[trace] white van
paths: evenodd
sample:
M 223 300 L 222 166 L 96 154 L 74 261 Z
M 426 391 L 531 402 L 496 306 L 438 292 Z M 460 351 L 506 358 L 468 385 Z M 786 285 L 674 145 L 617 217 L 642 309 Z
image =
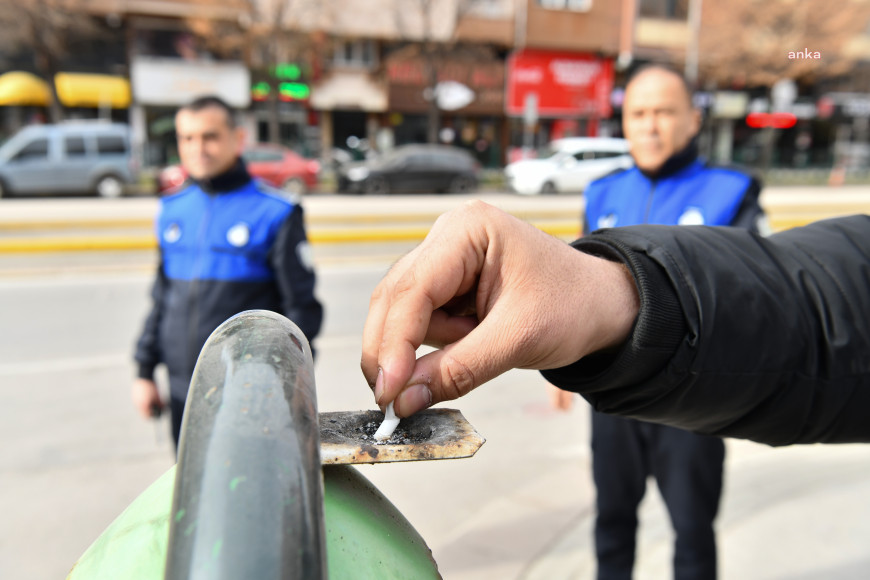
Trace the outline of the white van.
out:
M 130 131 L 128 125 L 95 121 L 78 121 L 49 125 L 32 125 L 23 128 L 0 147 L 0 196 L 51 194 L 82 194 L 91 193 L 110 198 L 122 196 L 126 186 L 134 181 L 130 143 Z
M 625 139 L 608 138 L 573 137 L 556 140 L 549 145 L 550 155 L 541 159 L 526 159 L 509 164 L 505 169 L 505 177 L 510 188 L 517 193 L 527 195 L 553 193 L 582 192 L 590 182 L 615 170 L 632 166 L 633 161 L 629 153 L 628 143 Z

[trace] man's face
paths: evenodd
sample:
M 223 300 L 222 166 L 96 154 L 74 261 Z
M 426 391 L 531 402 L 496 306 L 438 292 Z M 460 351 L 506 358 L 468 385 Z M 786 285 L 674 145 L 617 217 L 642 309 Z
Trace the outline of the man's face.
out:
M 685 147 L 700 129 L 700 113 L 692 107 L 689 96 L 679 78 L 667 71 L 652 69 L 633 79 L 627 87 L 623 107 L 623 131 L 629 143 L 632 156 L 640 169 L 652 173 L 657 172 L 668 158 Z
M 230 169 L 240 154 L 243 143 L 243 134 L 240 128 L 230 128 L 227 113 L 219 107 L 207 107 L 199 111 L 181 110 L 177 113 L 175 123 L 179 155 L 181 164 L 188 174 L 195 179 L 210 179 Z

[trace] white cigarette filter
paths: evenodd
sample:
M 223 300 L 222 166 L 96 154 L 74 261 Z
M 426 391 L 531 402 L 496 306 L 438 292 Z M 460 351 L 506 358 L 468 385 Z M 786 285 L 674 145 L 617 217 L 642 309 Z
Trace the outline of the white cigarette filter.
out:
M 394 410 L 393 402 L 390 402 L 386 408 L 384 420 L 374 435 L 374 439 L 378 441 L 384 441 L 389 439 L 399 424 L 400 419 L 396 417 Z

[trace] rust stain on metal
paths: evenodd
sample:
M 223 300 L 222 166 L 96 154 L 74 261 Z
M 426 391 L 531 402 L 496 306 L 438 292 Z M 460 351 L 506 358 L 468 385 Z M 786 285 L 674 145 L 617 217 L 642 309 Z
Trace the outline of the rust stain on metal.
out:
M 485 440 L 457 409 L 429 409 L 402 420 L 394 436 L 384 444 L 375 444 L 369 432 L 383 420 L 383 414 L 378 411 L 339 412 L 321 413 L 319 417 L 321 446 L 321 464 L 381 463 L 386 462 L 413 461 L 470 457 L 481 447 Z
M 360 451 L 364 454 L 368 454 L 371 458 L 376 459 L 380 451 L 375 447 L 371 445 L 364 445 L 360 447 Z

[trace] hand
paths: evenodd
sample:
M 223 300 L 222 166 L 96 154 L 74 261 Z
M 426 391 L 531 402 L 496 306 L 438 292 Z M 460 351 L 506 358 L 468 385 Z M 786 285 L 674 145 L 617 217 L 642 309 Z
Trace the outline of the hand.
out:
M 363 338 L 362 369 L 381 407 L 393 401 L 396 414 L 402 418 L 434 404 L 459 397 L 511 368 L 546 369 L 567 365 L 592 352 L 617 345 L 626 339 L 638 311 L 638 293 L 631 275 L 623 265 L 584 254 L 528 224 L 482 202 L 473 201 L 440 217 L 422 244 L 398 261 L 373 292 Z M 423 343 L 441 348 L 416 360 L 416 349 Z
M 146 418 L 152 418 L 154 409 L 163 410 L 164 404 L 160 398 L 157 386 L 153 380 L 139 378 L 134 382 L 132 390 L 132 398 L 135 406 L 142 416 Z

